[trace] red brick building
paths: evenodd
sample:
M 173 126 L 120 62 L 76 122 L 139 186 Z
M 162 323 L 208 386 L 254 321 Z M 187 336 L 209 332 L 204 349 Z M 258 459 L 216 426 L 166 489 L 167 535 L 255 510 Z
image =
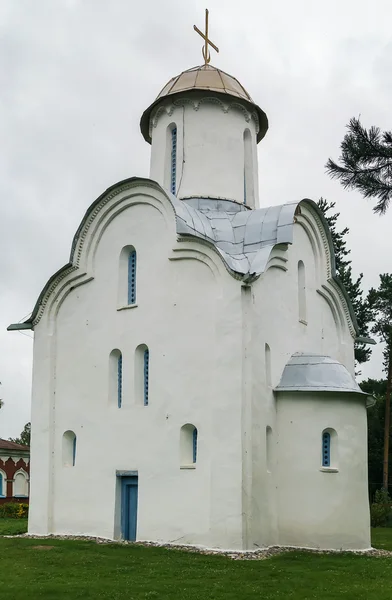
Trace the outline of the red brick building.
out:
M 0 439 L 0 504 L 8 502 L 28 502 L 29 497 L 30 451 L 29 447 L 5 440 Z

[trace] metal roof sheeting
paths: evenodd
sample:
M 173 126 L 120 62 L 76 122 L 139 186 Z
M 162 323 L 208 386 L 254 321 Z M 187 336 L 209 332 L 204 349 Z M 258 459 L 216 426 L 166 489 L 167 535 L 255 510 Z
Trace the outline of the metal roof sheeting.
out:
M 168 97 L 177 97 L 186 93 L 203 92 L 209 96 L 216 96 L 226 101 L 240 100 L 244 102 L 246 107 L 252 111 L 256 112 L 259 123 L 259 129 L 257 139 L 258 143 L 265 135 L 268 128 L 268 120 L 266 115 L 262 109 L 254 102 L 249 94 L 237 79 L 230 75 L 210 65 L 201 65 L 187 70 L 172 78 L 162 89 L 155 100 L 143 113 L 140 124 L 142 135 L 147 142 L 151 143 L 150 131 L 149 126 L 150 122 L 150 118 L 157 106 Z
M 236 78 L 210 65 L 201 65 L 187 70 L 172 78 L 163 88 L 159 93 L 156 100 L 171 94 L 183 91 L 194 89 L 200 90 L 205 89 L 222 93 L 244 99 L 253 104 L 251 96 Z
M 314 202 L 308 199 L 256 210 L 250 210 L 245 206 L 231 200 L 204 198 L 192 198 L 179 200 L 173 195 L 163 190 L 159 184 L 148 179 L 133 177 L 114 184 L 96 199 L 87 210 L 73 239 L 69 262 L 56 272 L 48 281 L 40 293 L 31 315 L 26 321 L 9 325 L 8 330 L 33 329 L 37 321 L 39 310 L 46 296 L 52 288 L 68 271 L 76 266 L 75 253 L 81 238 L 85 235 L 90 221 L 99 209 L 101 203 L 105 204 L 108 197 L 112 197 L 123 190 L 145 185 L 163 193 L 169 201 L 176 218 L 176 224 L 178 236 L 203 240 L 213 245 L 232 274 L 238 274 L 240 279 L 247 282 L 265 271 L 274 246 L 281 244 L 290 244 L 293 240 L 294 217 L 298 206 L 306 204 L 314 211 L 322 222 L 330 250 L 332 278 L 345 299 L 355 331 L 358 333 L 357 325 L 351 302 L 343 286 L 336 273 L 332 238 L 324 215 Z
M 171 196 L 177 217 L 177 232 L 182 235 L 191 235 L 195 237 L 202 238 L 214 245 L 230 269 L 243 275 L 259 275 L 264 272 L 272 250 L 276 244 L 287 244 L 293 242 L 293 232 L 294 214 L 299 202 L 296 202 L 254 210 L 249 210 L 244 206 L 232 201 L 204 198 L 196 198 L 181 200 Z
M 279 384 L 275 389 L 276 392 L 292 391 L 313 392 L 334 392 L 345 393 L 349 392 L 369 396 L 361 390 L 354 378 L 343 364 L 328 356 L 308 353 L 296 353 L 291 356 L 284 369 Z

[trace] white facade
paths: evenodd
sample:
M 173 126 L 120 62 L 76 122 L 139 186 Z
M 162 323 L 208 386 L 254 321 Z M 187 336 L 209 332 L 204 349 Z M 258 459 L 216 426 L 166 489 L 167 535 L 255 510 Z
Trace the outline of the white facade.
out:
M 223 112 L 219 106 L 206 102 L 196 112 L 190 104 L 176 107 L 172 114 L 163 109 L 152 128 L 151 176 L 159 182 L 134 178 L 113 186 L 91 206 L 74 239 L 70 263 L 48 282 L 27 325 L 35 330 L 32 414 L 32 466 L 29 532 L 33 534 L 78 534 L 122 538 L 122 477 L 138 477 L 136 539 L 197 544 L 218 548 L 249 549 L 276 544 L 330 548 L 366 548 L 370 547 L 367 490 L 365 397 L 358 393 L 333 392 L 275 392 L 288 359 L 298 351 L 332 356 L 354 374 L 353 348 L 355 329 L 346 297 L 335 280 L 330 240 L 321 216 L 313 204 L 300 202 L 289 222 L 277 224 L 277 239 L 267 251 L 263 241 L 254 260 L 255 271 L 245 273 L 243 265 L 251 261 L 249 247 L 240 260 L 225 243 L 215 243 L 181 230 L 185 205 L 164 190 L 168 188 L 167 130 L 174 121 L 178 132 L 176 191 L 180 197 L 222 198 L 244 202 L 244 132 L 249 129 L 252 142 L 253 206 L 257 206 L 256 126 L 238 110 Z M 322 433 L 328 428 L 336 432 L 340 458 L 335 468 L 323 469 L 321 459 Z M 123 250 L 136 252 L 136 302 L 130 304 L 126 292 L 128 275 Z M 149 348 L 148 405 L 143 390 L 143 352 Z M 121 354 L 121 400 L 116 394 L 114 364 Z M 189 445 L 194 427 L 198 430 L 196 462 Z M 258 211 L 241 211 L 251 230 Z M 192 220 L 207 218 L 195 209 Z M 299 261 L 305 269 L 299 276 Z
M 171 132 L 175 126 L 177 133 L 176 195 L 180 198 L 197 197 L 222 198 L 244 203 L 244 186 L 247 186 L 247 205 L 252 208 L 259 207 L 258 190 L 258 167 L 256 142 L 257 132 L 257 123 L 248 111 L 237 102 L 231 104 L 211 97 L 194 94 L 191 99 L 181 96 L 170 102 L 170 97 L 164 101 L 152 120 L 152 141 L 150 175 L 151 179 L 158 182 L 165 190 L 170 191 L 170 174 Z

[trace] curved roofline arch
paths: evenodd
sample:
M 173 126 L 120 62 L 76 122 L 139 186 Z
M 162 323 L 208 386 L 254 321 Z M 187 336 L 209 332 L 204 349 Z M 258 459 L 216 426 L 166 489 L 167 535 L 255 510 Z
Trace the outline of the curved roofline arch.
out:
M 332 281 L 346 307 L 356 334 L 358 335 L 358 327 L 352 304 L 342 283 L 336 273 L 336 269 L 332 237 L 326 220 L 322 212 L 315 202 L 307 198 L 282 205 L 253 210 L 249 210 L 235 202 L 201 198 L 197 199 L 180 200 L 166 191 L 156 182 L 145 178 L 133 177 L 121 181 L 107 188 L 88 208 L 73 238 L 69 262 L 59 269 L 48 281 L 41 292 L 30 317 L 24 322 L 10 325 L 7 330 L 32 329 L 37 320 L 41 306 L 60 282 L 78 269 L 82 243 L 89 227 L 103 207 L 114 197 L 122 192 L 138 186 L 144 186 L 154 189 L 166 198 L 173 212 L 176 222 L 176 230 L 179 240 L 194 240 L 208 245 L 219 255 L 229 273 L 234 277 L 248 283 L 258 278 L 266 269 L 273 249 L 280 244 L 292 244 L 295 216 L 301 209 L 301 204 L 307 205 L 316 216 L 323 231 L 329 250 Z M 222 218 L 227 222 L 224 231 L 220 231 L 216 224 Z M 81 273 L 76 276 L 79 284 L 88 279 L 87 273 Z M 233 241 L 228 241 L 228 234 L 231 230 L 230 235 Z M 234 231 L 242 231 L 240 236 Z
M 306 198 L 298 202 L 298 206 L 302 203 L 307 204 L 315 211 L 323 226 L 324 231 L 326 235 L 330 253 L 331 267 L 331 277 L 342 294 L 347 305 L 352 322 L 357 336 L 359 335 L 359 329 L 355 313 L 352 304 L 345 287 L 337 274 L 336 267 L 335 253 L 334 248 L 333 241 L 329 226 L 323 212 L 313 200 Z
M 33 329 L 36 320 L 43 302 L 48 293 L 50 295 L 53 288 L 70 274 L 79 268 L 77 252 L 80 247 L 80 243 L 88 228 L 89 221 L 94 220 L 96 211 L 99 211 L 98 207 L 105 198 L 108 202 L 113 197 L 122 191 L 130 189 L 139 185 L 144 185 L 163 193 L 169 202 L 172 208 L 174 217 L 177 215 L 172 201 L 167 193 L 163 190 L 159 184 L 152 180 L 145 178 L 137 177 L 133 177 L 119 181 L 108 188 L 88 207 L 73 238 L 71 246 L 69 261 L 59 269 L 50 277 L 40 293 L 31 314 L 27 320 L 21 323 L 15 323 L 8 326 L 7 330 L 11 331 L 14 330 Z M 86 273 L 81 273 L 78 277 L 78 279 L 86 275 Z M 91 278 L 87 276 L 87 281 Z

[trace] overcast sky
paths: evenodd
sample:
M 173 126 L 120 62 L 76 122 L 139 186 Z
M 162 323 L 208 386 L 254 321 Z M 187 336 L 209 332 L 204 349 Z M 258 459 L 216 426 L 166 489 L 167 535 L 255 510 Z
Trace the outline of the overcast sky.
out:
M 149 176 L 149 148 L 139 132 L 139 117 L 170 77 L 201 63 L 201 39 L 193 30 L 193 23 L 203 30 L 205 2 L 198 0 L 34 0 L 0 0 L 0 244 L 0 395 L 6 403 L 0 413 L 0 437 L 17 436 L 30 417 L 32 333 L 6 332 L 6 326 L 29 315 L 45 282 L 68 259 L 72 238 L 87 207 L 111 184 L 129 176 Z M 336 202 L 341 215 L 340 227 L 349 226 L 354 272 L 363 271 L 365 287 L 377 286 L 379 272 L 391 272 L 392 210 L 383 218 L 372 214 L 372 203 L 351 192 L 346 192 L 325 174 L 324 165 L 329 155 L 336 159 L 349 117 L 360 115 L 365 126 L 376 125 L 384 129 L 392 129 L 392 4 L 390 0 L 332 0 L 323 3 L 312 0 L 241 0 L 209 0 L 211 38 L 221 50 L 211 63 L 237 77 L 268 116 L 271 129 L 259 145 L 260 197 L 262 205 L 278 204 L 307 197 L 317 200 L 321 196 Z M 362 368 L 362 376 L 381 377 L 379 348 L 371 362 Z

